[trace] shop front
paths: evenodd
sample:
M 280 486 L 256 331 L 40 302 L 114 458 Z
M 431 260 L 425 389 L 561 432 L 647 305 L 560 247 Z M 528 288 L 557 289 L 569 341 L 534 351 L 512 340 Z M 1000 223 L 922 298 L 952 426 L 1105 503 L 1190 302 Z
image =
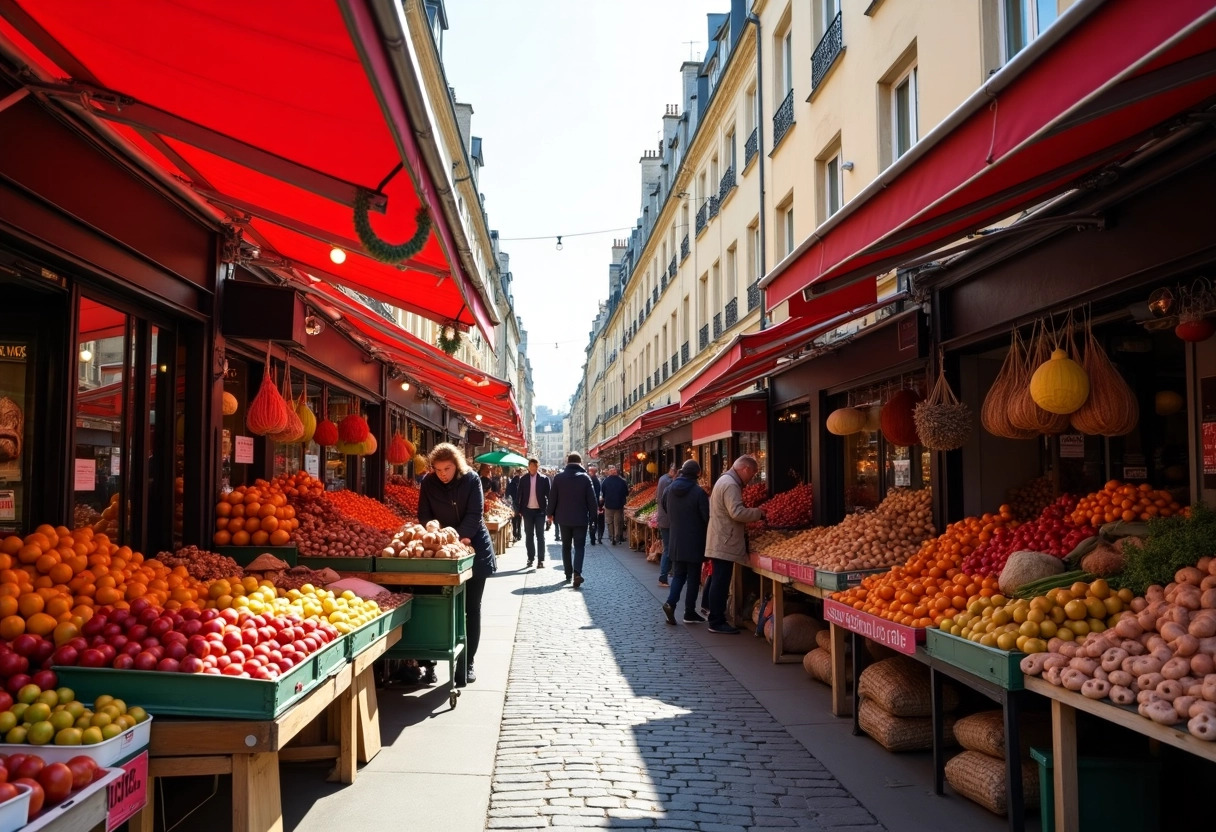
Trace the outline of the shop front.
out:
M 733 400 L 725 406 L 709 414 L 699 417 L 691 423 L 693 444 L 703 451 L 702 469 L 712 483 L 728 469 L 737 457 L 746 454 L 756 457 L 761 466 L 761 479 L 766 478 L 767 456 L 767 406 L 764 398 L 752 396 Z

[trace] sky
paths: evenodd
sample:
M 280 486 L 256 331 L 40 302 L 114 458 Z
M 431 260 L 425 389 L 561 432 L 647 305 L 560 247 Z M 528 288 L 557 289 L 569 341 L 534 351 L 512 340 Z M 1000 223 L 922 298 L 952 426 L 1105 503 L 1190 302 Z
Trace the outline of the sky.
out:
M 537 404 L 565 411 L 581 377 L 590 329 L 600 301 L 606 299 L 612 239 L 626 237 L 641 213 L 640 158 L 644 150 L 656 148 L 666 104 L 682 104 L 679 67 L 684 60 L 701 58 L 707 45 L 707 13 L 728 11 L 726 0 L 445 0 L 450 27 L 443 42 L 445 72 L 458 101 L 473 105 L 472 134 L 482 138 L 485 164 L 479 181 L 491 227 L 501 232 L 503 250 L 510 254 L 515 310 L 527 329 Z M 562 252 L 556 250 L 556 235 L 564 235 Z M 568 235 L 605 230 L 609 233 L 574 237 Z M 546 239 L 528 241 L 509 238 L 539 236 Z

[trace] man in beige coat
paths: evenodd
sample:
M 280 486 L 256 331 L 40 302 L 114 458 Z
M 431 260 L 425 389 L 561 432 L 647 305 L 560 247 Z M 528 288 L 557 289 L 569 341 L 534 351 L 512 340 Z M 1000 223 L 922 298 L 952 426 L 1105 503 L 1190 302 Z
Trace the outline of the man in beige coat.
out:
M 742 497 L 742 489 L 758 472 L 758 464 L 755 458 L 745 455 L 737 459 L 731 468 L 716 481 L 710 497 L 709 522 L 705 553 L 713 567 L 707 588 L 709 609 L 709 631 L 718 634 L 737 634 L 739 630 L 727 622 L 725 614 L 734 563 L 748 563 L 746 524 L 762 520 L 764 515 L 761 509 L 745 507 Z

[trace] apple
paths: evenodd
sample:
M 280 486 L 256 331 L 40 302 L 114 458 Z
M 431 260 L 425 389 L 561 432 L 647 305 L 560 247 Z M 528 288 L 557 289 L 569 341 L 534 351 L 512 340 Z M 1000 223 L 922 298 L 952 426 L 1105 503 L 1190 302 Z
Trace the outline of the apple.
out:
M 21 688 L 30 683 L 31 677 L 24 673 L 19 673 L 7 678 L 4 687 L 14 697 Z
M 235 624 L 239 621 L 239 616 L 237 610 L 230 608 L 220 611 L 220 617 L 228 623 Z
M 204 623 L 196 619 L 184 621 L 179 631 L 187 636 L 192 636 L 201 632 L 203 624 Z
M 160 660 L 155 669 L 162 672 L 178 672 L 180 668 L 179 660 L 167 657 Z
M 227 676 L 240 676 L 245 674 L 244 665 L 243 663 L 232 663 L 222 668 L 221 673 Z
M 156 669 L 159 660 L 157 656 L 152 653 L 147 651 L 143 651 L 134 657 L 134 669 L 147 671 Z
M 69 640 L 66 644 L 72 646 L 79 652 L 84 650 L 89 646 L 87 640 L 80 636 L 74 638 Z
M 222 634 L 224 625 L 221 620 L 212 619 L 201 622 L 200 632 L 207 635 L 214 634 Z
M 183 673 L 203 673 L 204 667 L 202 659 L 194 655 L 190 655 L 181 660 L 179 667 L 179 671 Z M 169 659 L 164 660 L 169 662 Z
M 132 669 L 135 665 L 135 661 L 134 657 L 126 653 L 121 653 L 115 657 L 111 666 L 116 669 Z
M 141 624 L 135 624 L 128 630 L 126 634 L 129 640 L 139 642 L 148 637 L 148 629 L 145 624 L 139 623 Z
M 213 608 L 209 608 L 200 611 L 199 619 L 204 622 L 210 622 L 220 617 L 220 611 Z
M 0 654 L 0 677 L 7 678 L 17 674 L 25 673 L 29 669 L 30 663 L 28 658 L 11 651 Z
M 191 636 L 187 646 L 189 653 L 201 659 L 209 655 L 211 651 L 211 644 L 205 637 L 198 635 Z
M 223 634 L 222 641 L 226 649 L 230 652 L 240 647 L 244 643 L 248 643 L 243 640 L 242 634 L 236 633 L 230 633 Z
M 217 667 L 206 667 L 203 672 L 208 675 L 222 675 L 220 669 Z
M 144 650 L 140 643 L 133 641 L 131 641 L 126 644 L 121 652 L 124 654 L 134 657 Z
M 101 635 L 109 639 L 124 632 L 123 626 L 119 623 L 111 622 L 103 629 Z
M 142 640 L 141 644 L 145 650 L 150 650 L 154 648 L 158 648 L 161 646 L 161 642 L 159 638 L 151 635 L 150 636 Z
M 92 636 L 99 635 L 106 625 L 106 619 L 104 615 L 100 614 L 96 614 L 91 618 L 82 624 L 80 631 L 82 636 L 91 638 Z
M 137 616 L 139 623 L 146 625 L 150 625 L 154 621 L 161 617 L 160 611 L 153 607 L 149 607 L 140 611 Z
M 177 631 L 170 631 L 161 638 L 162 643 L 166 645 L 166 646 L 172 643 L 177 643 L 186 644 L 188 640 L 188 636 L 181 632 Z
M 108 643 L 117 651 L 121 651 L 130 641 L 128 636 L 120 633 L 109 639 Z
M 155 618 L 148 624 L 150 634 L 158 637 L 162 637 L 173 629 L 172 618 L 163 615 Z
M 258 667 L 250 674 L 254 679 L 265 680 L 273 680 L 273 675 L 266 667 Z
M 29 633 L 24 633 L 13 639 L 12 646 L 13 651 L 17 654 L 24 657 L 28 657 L 32 656 L 38 645 L 39 637 Z
M 141 596 L 130 603 L 129 609 L 132 614 L 137 615 L 144 610 L 150 608 L 152 605 L 151 601 L 145 597 Z
M 68 644 L 64 644 L 56 650 L 52 657 L 52 665 L 71 666 L 76 665 L 79 657 L 79 650 Z M 0 669 L 0 676 L 4 672 Z
M 109 644 L 103 644 L 96 648 L 96 649 L 100 651 L 105 658 L 107 665 L 116 657 L 118 651 L 114 647 Z
M 216 658 L 215 666 L 221 670 L 234 662 L 233 656 L 229 655 L 222 655 L 214 658 Z
M 41 670 L 31 676 L 31 683 L 36 685 L 42 690 L 54 690 L 58 688 L 58 679 L 57 674 L 50 670 Z
M 103 653 L 98 648 L 89 648 L 79 655 L 79 665 L 82 667 L 97 668 L 106 666 L 108 664 Z
M 0 713 L 10 709 L 13 703 L 13 699 L 11 695 L 9 695 L 7 691 L 0 691 Z M 3 767 L 2 755 L 0 755 L 0 768 Z
M 31 661 L 40 664 L 45 663 L 55 651 L 56 647 L 54 642 L 44 638 L 39 638 L 39 642 L 34 651 Z

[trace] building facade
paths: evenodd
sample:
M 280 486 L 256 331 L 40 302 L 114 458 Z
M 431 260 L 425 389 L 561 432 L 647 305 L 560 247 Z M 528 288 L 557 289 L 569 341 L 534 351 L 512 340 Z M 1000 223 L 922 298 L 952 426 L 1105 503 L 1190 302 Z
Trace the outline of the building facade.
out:
M 542 468 L 559 469 L 564 466 L 567 452 L 566 447 L 566 433 L 564 428 L 568 415 L 554 413 L 547 407 L 541 406 L 537 408 L 532 454 L 539 462 Z
M 766 316 L 760 279 L 932 129 L 1067 7 L 1070 0 L 1049 4 L 1020 0 L 883 0 L 867 3 L 724 0 L 725 13 L 708 15 L 705 59 L 680 65 L 682 101 L 665 108 L 660 145 L 641 153 L 641 214 L 630 236 L 613 242 L 607 298 L 591 330 L 580 394 L 588 430 L 579 440 L 585 449 L 613 436 L 645 410 L 679 401 L 679 390 L 734 336 L 788 316 L 785 304 Z M 879 281 L 880 292 L 895 289 L 894 274 Z

